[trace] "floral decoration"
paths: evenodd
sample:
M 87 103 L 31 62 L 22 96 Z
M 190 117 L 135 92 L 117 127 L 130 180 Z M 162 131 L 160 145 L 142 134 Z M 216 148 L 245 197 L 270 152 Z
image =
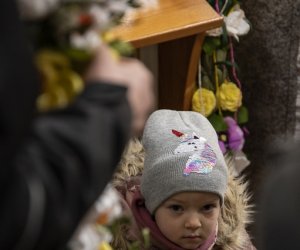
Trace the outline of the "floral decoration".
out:
M 224 120 L 227 125 L 227 129 L 226 134 L 221 134 L 219 142 L 222 152 L 225 153 L 227 149 L 231 150 L 235 151 L 239 151 L 243 148 L 245 140 L 244 137 L 244 133 L 237 123 L 232 117 L 228 116 L 223 118 L 225 119 Z M 227 143 L 227 148 L 225 146 L 226 141 Z
M 223 110 L 228 110 L 232 112 L 236 112 L 241 105 L 242 103 L 242 95 L 241 91 L 237 86 L 237 85 L 232 82 L 229 82 L 225 79 L 223 83 L 221 84 L 216 93 L 218 104 L 221 108 Z
M 199 112 L 205 116 L 209 116 L 214 110 L 216 106 L 216 98 L 214 92 L 208 89 L 204 88 L 198 88 L 198 89 L 194 94 L 192 100 L 194 112 L 195 111 Z
M 245 15 L 244 11 L 240 9 L 240 5 L 239 4 L 235 4 L 232 9 L 227 16 L 223 17 L 225 22 L 228 35 L 233 36 L 238 42 L 239 40 L 239 36 L 244 35 L 245 35 L 249 32 L 250 28 L 250 25 L 245 16 Z
M 124 212 L 123 201 L 114 187 L 109 183 L 102 194 L 96 202 L 93 207 L 75 233 L 68 245 L 68 250 L 114 250 L 110 244 L 112 241 L 114 236 L 119 232 L 121 227 L 132 222 L 130 216 Z M 145 227 L 142 231 L 142 235 L 144 240 L 143 244 L 148 247 L 149 243 L 149 230 Z M 140 250 L 140 242 L 133 242 L 128 245 L 129 250 Z
M 245 143 L 245 137 L 248 133 L 245 126 L 248 120 L 248 110 L 243 104 L 243 96 L 242 85 L 238 77 L 238 68 L 235 57 L 234 50 L 236 43 L 240 41 L 239 37 L 247 34 L 250 29 L 250 24 L 241 8 L 241 1 L 237 0 L 207 0 L 212 7 L 221 15 L 224 17 L 224 24 L 222 27 L 208 31 L 203 44 L 201 59 L 199 62 L 198 86 L 194 93 L 192 101 L 192 110 L 199 112 L 207 117 L 215 129 L 218 134 L 220 147 L 223 153 L 231 153 L 234 157 L 238 155 L 239 159 L 239 171 L 241 171 L 250 163 L 243 152 L 243 148 Z M 240 160 L 242 155 L 245 160 Z
M 112 250 L 112 249 L 109 243 L 112 240 L 113 234 L 111 230 L 109 230 L 109 226 L 119 219 L 123 216 L 122 209 L 122 205 L 119 198 L 117 191 L 109 184 L 96 202 L 94 206 L 92 211 L 88 214 L 88 218 L 84 220 L 83 224 L 79 226 L 78 232 L 76 232 L 73 238 L 69 244 L 69 249 L 76 250 Z
M 25 24 L 26 30 L 36 56 L 36 64 L 41 76 L 42 82 L 42 90 L 37 102 L 37 106 L 40 111 L 46 111 L 50 109 L 62 107 L 66 106 L 83 88 L 82 74 L 93 56 L 95 51 L 101 42 L 105 42 L 109 44 L 117 54 L 130 55 L 133 51 L 131 46 L 109 35 L 109 30 L 120 23 L 127 13 L 139 7 L 144 7 L 148 0 L 116 0 L 112 1 L 106 0 L 18 0 L 19 9 L 21 17 Z

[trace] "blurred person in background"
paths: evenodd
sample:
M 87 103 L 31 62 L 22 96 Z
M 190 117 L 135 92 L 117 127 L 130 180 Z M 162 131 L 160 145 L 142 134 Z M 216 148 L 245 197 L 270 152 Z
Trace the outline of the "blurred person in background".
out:
M 265 179 L 262 185 L 258 212 L 256 218 L 256 236 L 258 243 L 258 249 L 263 250 L 281 250 L 286 249 L 291 250 L 296 249 L 300 249 L 300 217 L 299 213 L 300 209 L 300 165 L 299 142 L 295 143 L 290 140 L 285 140 L 285 142 L 275 143 L 276 147 L 272 146 L 269 156 L 269 162 L 266 170 Z
M 1 195 L 0 216 L 0 249 L 44 249 L 63 249 L 83 216 L 98 197 L 110 178 L 119 160 L 124 146 L 132 134 L 137 135 L 142 130 L 144 123 L 154 104 L 152 74 L 136 59 L 129 59 L 116 61 L 111 56 L 108 48 L 102 45 L 85 75 L 85 89 L 68 107 L 41 114 L 36 113 L 36 99 L 39 92 L 39 81 L 28 42 L 23 35 L 23 27 L 18 15 L 15 1 L 3 0 L 0 3 L 0 24 L 1 28 L 0 51 L 0 188 Z

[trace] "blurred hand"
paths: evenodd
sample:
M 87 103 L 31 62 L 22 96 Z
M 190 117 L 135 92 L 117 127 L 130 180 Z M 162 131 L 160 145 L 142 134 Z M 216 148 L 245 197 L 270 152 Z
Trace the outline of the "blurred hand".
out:
M 140 135 L 144 127 L 145 122 L 149 114 L 154 108 L 155 99 L 154 96 L 154 88 L 153 77 L 149 70 L 137 59 L 129 58 L 122 58 L 118 59 L 114 58 L 109 48 L 105 45 L 101 45 L 92 63 L 86 72 L 85 81 L 96 81 L 102 80 L 110 82 L 112 84 L 121 85 L 128 88 L 128 100 L 132 110 L 133 117 L 132 126 L 133 134 L 136 136 Z

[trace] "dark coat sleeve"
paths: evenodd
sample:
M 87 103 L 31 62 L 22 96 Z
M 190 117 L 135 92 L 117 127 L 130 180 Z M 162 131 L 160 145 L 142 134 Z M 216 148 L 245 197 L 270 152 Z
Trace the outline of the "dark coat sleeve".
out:
M 22 33 L 22 25 L 18 18 L 15 1 L 11 0 L 0 0 L 0 28 L 1 32 L 0 47 L 0 201 L 0 249 L 39 249 L 43 250 L 52 249 L 63 249 L 79 221 L 99 195 L 110 178 L 129 135 L 130 121 L 130 111 L 126 98 L 126 89 L 121 87 L 109 85 L 104 83 L 90 83 L 86 89 L 70 107 L 34 118 L 35 100 L 38 93 L 38 86 L 37 75 L 33 65 L 28 44 Z
M 1 202 L 2 213 L 1 218 L 1 231 L 0 239 L 2 244 L 1 249 L 10 249 L 10 246 L 16 243 L 21 244 L 19 249 L 58 249 L 66 243 L 84 214 L 97 198 L 111 177 L 114 168 L 117 164 L 129 134 L 130 124 L 130 115 L 129 108 L 126 98 L 126 89 L 120 87 L 103 84 L 91 84 L 71 107 L 44 115 L 34 120 L 32 132 L 19 151 L 15 156 L 13 163 L 8 165 L 11 169 L 8 182 L 5 187 L 4 197 Z M 34 247 L 37 243 L 39 247 Z

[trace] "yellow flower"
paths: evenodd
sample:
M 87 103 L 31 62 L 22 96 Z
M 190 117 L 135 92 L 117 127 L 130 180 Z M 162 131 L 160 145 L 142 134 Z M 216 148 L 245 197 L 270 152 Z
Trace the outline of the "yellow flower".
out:
M 110 244 L 106 242 L 103 242 L 99 245 L 98 250 L 113 250 L 113 249 L 110 245 Z
M 222 83 L 219 89 L 216 94 L 218 100 L 218 104 L 219 104 L 222 110 L 228 110 L 234 112 L 241 106 L 242 102 L 242 94 L 240 89 L 233 82 L 229 82 L 225 81 L 226 82 Z
M 49 109 L 66 106 L 74 97 L 82 91 L 84 86 L 82 78 L 76 72 L 72 70 L 70 60 L 64 55 L 56 51 L 48 50 L 42 50 L 37 53 L 36 58 L 36 63 L 43 80 L 43 91 L 37 100 L 37 106 L 40 111 L 48 111 Z
M 200 113 L 207 117 L 208 116 L 212 113 L 216 106 L 216 100 L 215 96 L 213 92 L 205 88 L 199 88 L 194 94 L 192 100 L 192 110 Z

